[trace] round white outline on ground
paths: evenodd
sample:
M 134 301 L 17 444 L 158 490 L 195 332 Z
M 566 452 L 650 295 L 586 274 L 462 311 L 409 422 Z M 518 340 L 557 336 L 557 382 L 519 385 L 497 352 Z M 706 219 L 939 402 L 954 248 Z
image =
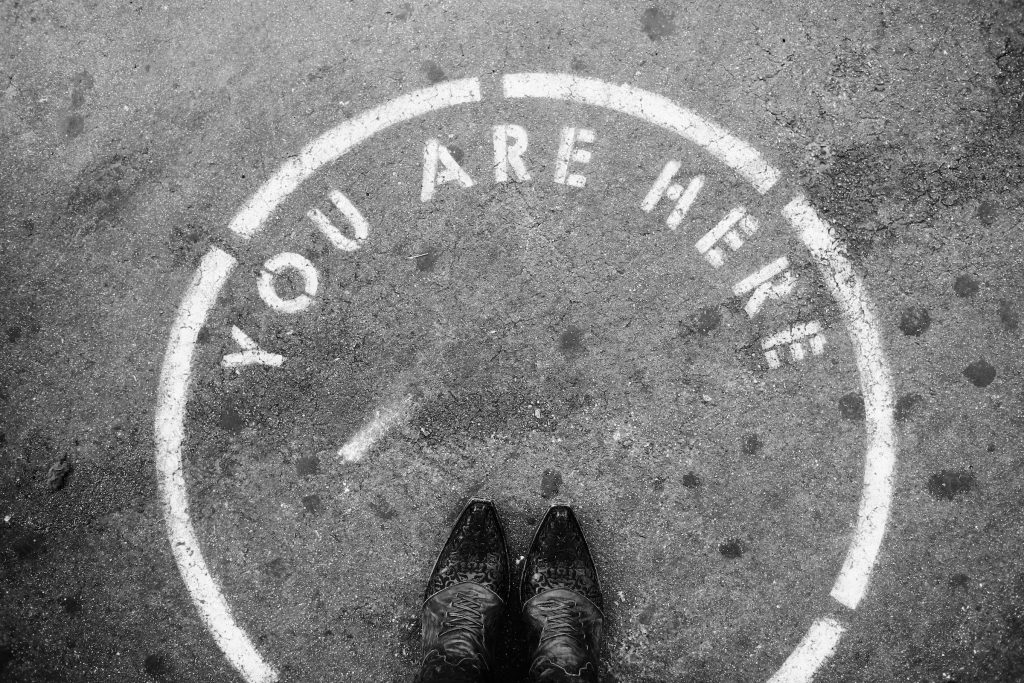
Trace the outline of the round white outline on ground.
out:
M 185 294 L 172 326 L 159 384 L 155 416 L 156 466 L 169 539 L 178 568 L 204 623 L 232 666 L 250 683 L 271 683 L 279 677 L 235 620 L 223 595 L 208 569 L 190 517 L 181 450 L 195 344 L 209 312 L 235 266 L 235 257 L 214 247 L 203 258 Z M 865 404 L 866 440 L 865 472 L 857 523 L 847 555 L 830 595 L 846 608 L 855 609 L 865 593 L 885 531 L 891 501 L 896 452 L 892 382 L 873 309 L 864 286 L 828 225 L 821 219 L 803 196 L 796 196 L 781 210 L 810 252 L 842 312 L 853 346 Z M 681 135 L 739 174 L 765 195 L 782 176 L 753 147 L 665 97 L 637 88 L 567 74 L 525 73 L 503 76 L 503 97 L 560 99 L 616 110 Z M 482 100 L 479 79 L 471 78 L 443 83 L 403 95 L 344 122 L 316 139 L 282 165 L 246 202 L 228 227 L 245 240 L 256 235 L 280 203 L 309 176 L 369 137 L 397 123 L 441 109 Z M 770 679 L 770 683 L 807 682 L 834 651 L 845 628 L 835 617 L 824 617 L 816 620 L 779 670 Z

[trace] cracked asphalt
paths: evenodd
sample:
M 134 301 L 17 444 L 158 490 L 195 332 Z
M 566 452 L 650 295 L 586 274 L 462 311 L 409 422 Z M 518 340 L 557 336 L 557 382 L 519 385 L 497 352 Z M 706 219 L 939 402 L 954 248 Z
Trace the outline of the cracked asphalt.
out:
M 196 339 L 181 465 L 198 545 L 234 619 L 281 681 L 411 681 L 419 655 L 418 603 L 431 565 L 464 501 L 474 496 L 495 500 L 516 559 L 551 502 L 573 503 L 591 541 L 608 605 L 601 680 L 628 683 L 768 680 L 817 619 L 835 618 L 845 631 L 814 681 L 1024 681 L 1022 313 L 1024 309 L 1024 7 L 1018 2 L 683 3 L 315 2 L 301 4 L 3 1 L 0 16 L 0 681 L 244 681 L 204 624 L 168 542 L 154 425 L 161 369 L 176 313 L 204 256 L 222 249 L 236 264 Z M 864 598 L 851 610 L 829 596 L 855 533 L 870 415 L 840 308 L 777 207 L 802 192 L 834 229 L 869 292 L 892 377 L 897 453 L 887 530 Z M 572 102 L 501 98 L 502 74 L 550 71 L 634 86 L 672 99 L 750 144 L 783 174 L 779 186 L 764 195 L 691 144 L 622 114 Z M 407 120 L 371 137 L 289 194 L 260 236 L 243 240 L 227 226 L 254 191 L 313 138 L 373 107 L 415 90 L 478 77 L 482 100 Z M 682 181 L 700 175 L 704 186 L 678 230 L 666 227 L 667 202 L 646 213 L 640 203 L 667 159 L 678 159 Z M 307 216 L 314 207 L 342 226 L 330 192 L 341 187 L 371 226 L 357 253 L 341 250 Z M 783 255 L 798 284 L 752 315 L 733 285 Z M 760 222 L 716 267 L 693 248 L 697 239 L 739 204 Z M 770 367 L 761 342 L 780 330 L 813 319 L 825 330 L 825 349 Z M 501 123 L 523 127 L 527 179 L 496 179 L 493 129 Z M 272 280 L 281 301 L 312 300 L 295 314 L 277 311 L 259 285 L 271 257 L 300 255 L 318 275 L 316 292 L 293 268 Z M 433 138 L 473 183 L 440 174 L 434 196 L 423 202 L 424 145 Z M 499 680 L 522 681 L 523 635 L 513 620 L 506 634 Z M 557 181 L 567 128 L 577 136 L 570 170 L 587 177 L 583 188 Z M 224 364 L 245 348 L 235 330 L 281 363 Z

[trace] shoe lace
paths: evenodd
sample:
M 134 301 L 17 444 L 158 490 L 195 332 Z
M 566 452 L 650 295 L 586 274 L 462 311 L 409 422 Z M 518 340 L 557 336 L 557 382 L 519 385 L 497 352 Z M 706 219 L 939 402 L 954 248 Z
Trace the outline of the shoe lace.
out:
M 461 633 L 471 643 L 471 651 L 479 653 L 483 651 L 482 635 L 484 630 L 483 611 L 479 598 L 470 594 L 458 593 L 453 598 L 445 617 L 445 628 L 439 633 L 440 637 L 445 639 Z
M 547 600 L 539 605 L 546 611 L 546 618 L 540 639 L 541 643 L 557 637 L 569 637 L 581 643 L 584 631 L 580 613 L 575 602 L 566 600 Z

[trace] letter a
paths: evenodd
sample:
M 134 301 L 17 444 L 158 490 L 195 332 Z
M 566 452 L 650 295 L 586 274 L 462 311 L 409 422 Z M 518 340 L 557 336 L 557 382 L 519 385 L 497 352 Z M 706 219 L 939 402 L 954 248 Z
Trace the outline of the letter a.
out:
M 442 184 L 450 182 L 457 182 L 467 188 L 473 186 L 474 182 L 455 160 L 445 146 L 441 145 L 437 139 L 431 138 L 426 143 L 424 150 L 424 162 L 422 179 L 421 202 L 428 202 L 433 198 L 436 186 Z M 439 172 L 438 167 L 439 162 L 443 168 Z

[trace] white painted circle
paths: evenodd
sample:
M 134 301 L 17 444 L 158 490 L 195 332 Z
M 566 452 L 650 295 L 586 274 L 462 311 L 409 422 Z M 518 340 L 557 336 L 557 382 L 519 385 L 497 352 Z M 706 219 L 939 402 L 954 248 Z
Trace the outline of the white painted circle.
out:
M 203 621 L 230 662 L 249 683 L 277 681 L 278 675 L 234 619 L 218 584 L 209 572 L 191 521 L 181 451 L 193 355 L 197 336 L 237 261 L 228 253 L 215 247 L 205 255 L 183 299 L 172 327 L 160 379 L 155 417 L 156 465 L 169 537 L 177 565 Z M 891 501 L 896 454 L 892 381 L 873 308 L 864 285 L 832 231 L 802 195 L 796 195 L 781 211 L 811 254 L 842 313 L 853 346 L 865 404 L 866 442 L 865 471 L 856 529 L 831 595 L 845 609 L 855 609 L 865 594 L 886 528 Z M 756 150 L 727 131 L 663 97 L 641 89 L 568 74 L 526 73 L 503 76 L 502 83 L 504 98 L 548 98 L 608 108 L 679 134 L 743 177 L 761 194 L 769 192 L 782 176 Z M 323 166 L 375 134 L 405 120 L 456 105 L 479 102 L 482 97 L 478 78 L 446 82 L 404 95 L 346 121 L 316 139 L 288 161 L 245 203 L 228 228 L 246 240 L 258 234 L 271 214 L 290 193 Z M 844 630 L 839 616 L 825 615 L 817 619 L 769 683 L 807 682 L 833 653 Z M 296 254 L 281 254 L 267 262 L 267 269 L 295 267 L 307 277 L 306 293 L 294 300 L 277 300 L 287 306 L 316 294 L 316 270 L 309 261 Z M 277 298 L 269 276 L 270 293 Z
M 301 255 L 285 251 L 274 256 L 265 262 L 257 283 L 258 291 L 261 298 L 269 307 L 278 312 L 293 314 L 301 312 L 310 306 L 318 291 L 319 285 L 318 271 L 310 261 Z M 279 296 L 274 283 L 275 277 L 287 270 L 295 270 L 303 279 L 303 293 L 291 299 L 285 299 Z

